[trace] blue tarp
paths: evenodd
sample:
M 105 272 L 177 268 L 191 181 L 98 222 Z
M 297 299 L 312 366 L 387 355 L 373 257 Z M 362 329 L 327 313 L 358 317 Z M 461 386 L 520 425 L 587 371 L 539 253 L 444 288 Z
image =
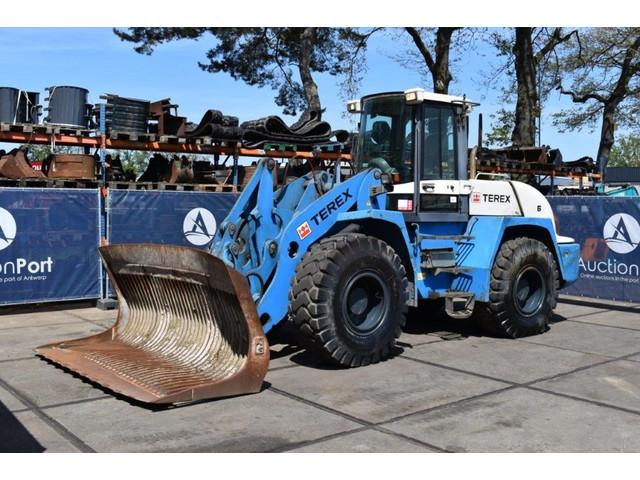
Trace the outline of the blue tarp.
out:
M 60 300 L 100 298 L 100 260 L 96 249 L 99 243 L 99 191 L 95 189 L 43 189 L 1 188 L 0 193 L 0 305 L 42 302 Z
M 578 281 L 565 289 L 562 293 L 588 297 L 634 302 L 640 302 L 640 198 L 595 196 L 579 196 L 575 197 L 549 197 L 555 216 L 559 234 L 573 237 L 581 246 L 580 268 Z
M 189 192 L 129 190 L 111 190 L 108 199 L 108 239 L 110 244 L 121 243 L 148 243 L 169 244 L 205 248 L 209 245 L 219 225 L 226 216 L 238 197 L 236 193 Z

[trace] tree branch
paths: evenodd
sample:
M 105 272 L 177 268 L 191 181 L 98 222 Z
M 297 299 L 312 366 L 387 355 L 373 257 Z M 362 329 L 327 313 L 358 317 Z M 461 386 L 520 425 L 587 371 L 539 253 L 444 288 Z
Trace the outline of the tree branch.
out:
M 416 28 L 412 27 L 405 27 L 405 30 L 412 38 L 421 55 L 422 55 L 427 66 L 430 71 L 433 72 L 435 68 L 435 63 L 433 58 L 431 54 L 422 39 L 419 33 Z
M 560 91 L 561 94 L 571 96 L 573 103 L 585 103 L 589 100 L 595 100 L 603 104 L 607 103 L 608 99 L 596 93 L 591 93 L 579 95 L 572 91 L 567 91 L 563 89 L 562 85 L 559 85 L 556 89 Z
M 567 34 L 563 36 L 561 27 L 556 27 L 551 36 L 542 48 L 534 55 L 536 64 L 537 64 L 551 52 L 557 46 L 562 43 L 566 42 L 571 36 L 575 34 L 578 39 L 578 30 L 574 30 Z

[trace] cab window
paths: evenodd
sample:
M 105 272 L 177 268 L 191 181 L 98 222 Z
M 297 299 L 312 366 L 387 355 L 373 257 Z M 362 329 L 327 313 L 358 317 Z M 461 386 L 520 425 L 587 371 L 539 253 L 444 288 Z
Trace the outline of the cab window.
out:
M 424 135 L 422 179 L 426 180 L 433 179 L 456 179 L 456 164 L 455 159 L 456 155 L 455 120 L 453 109 L 446 107 L 427 106 L 424 107 Z

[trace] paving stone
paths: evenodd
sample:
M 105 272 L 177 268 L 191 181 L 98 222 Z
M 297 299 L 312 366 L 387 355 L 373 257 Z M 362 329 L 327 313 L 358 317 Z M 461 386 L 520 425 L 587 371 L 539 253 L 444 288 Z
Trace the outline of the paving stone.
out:
M 367 421 L 379 422 L 427 408 L 505 387 L 502 383 L 415 362 L 399 357 L 378 364 L 356 369 L 308 368 L 292 370 L 288 369 L 271 372 L 267 379 L 275 387 L 295 395 Z
M 19 391 L 39 406 L 44 406 L 86 399 L 103 397 L 109 395 L 104 391 L 95 387 L 78 376 L 72 374 L 53 364 L 39 358 L 34 359 L 0 363 L 0 378 Z
M 603 307 L 595 307 L 591 306 L 566 303 L 559 301 L 554 311 L 555 314 L 560 316 L 564 318 L 570 319 L 584 315 L 589 315 L 597 312 L 601 312 L 608 311 Z
M 3 427 L 0 431 L 0 451 L 4 451 L 5 447 L 9 452 L 47 452 L 54 453 L 69 452 L 71 453 L 79 451 L 71 443 L 35 414 L 30 411 L 15 413 L 15 417 L 7 422 L 3 422 Z
M 579 316 L 571 319 L 572 321 L 596 324 L 606 326 L 621 327 L 636 330 L 640 330 L 640 311 L 635 312 L 625 311 L 610 310 L 604 312 L 586 316 Z
M 290 450 L 290 452 L 303 453 L 411 453 L 434 452 L 435 450 L 390 434 L 373 430 L 368 430 L 344 435 Z
M 15 329 L 0 330 L 0 344 L 2 347 L 0 350 L 0 361 L 9 359 L 29 357 L 35 355 L 34 349 L 39 346 L 45 344 L 79 337 L 98 333 L 104 329 L 78 319 L 76 323 L 71 323 L 60 325 L 45 325 Z
M 405 352 L 404 356 L 427 361 L 463 370 L 517 383 L 523 383 L 569 371 L 581 367 L 604 361 L 607 357 L 558 349 L 541 345 L 531 344 L 526 344 L 508 339 L 495 339 L 484 337 L 456 341 L 440 342 L 436 344 L 424 345 Z
M 0 335 L 2 335 L 2 331 L 8 329 L 12 329 L 28 327 L 34 327 L 46 325 L 54 325 L 70 323 L 76 323 L 80 320 L 63 311 L 53 311 L 51 312 L 42 312 L 24 313 L 8 315 L 0 315 Z
M 529 337 L 517 341 L 540 344 L 583 352 L 616 357 L 640 351 L 640 331 L 634 331 L 570 321 L 553 324 L 549 331 L 543 334 Z
M 554 395 L 523 388 L 517 388 L 416 415 L 385 425 L 388 429 L 448 450 L 463 452 L 640 452 L 640 415 L 620 411 Z
M 114 324 L 117 318 L 118 309 L 108 310 L 102 310 L 95 308 L 85 308 L 81 309 L 75 309 L 68 312 L 69 315 L 82 318 L 109 328 Z
M 11 412 L 24 409 L 27 407 L 10 392 L 0 386 L 0 409 L 2 405 Z
M 571 374 L 535 384 L 535 386 L 543 389 L 566 394 L 638 411 L 640 414 L 640 363 L 629 361 L 617 361 L 576 372 Z
M 50 408 L 46 412 L 96 450 L 106 452 L 180 452 L 255 452 L 283 448 L 287 446 L 358 428 L 360 425 L 344 418 L 312 407 L 267 390 L 258 394 L 225 399 L 159 411 L 154 411 L 114 398 L 73 405 Z

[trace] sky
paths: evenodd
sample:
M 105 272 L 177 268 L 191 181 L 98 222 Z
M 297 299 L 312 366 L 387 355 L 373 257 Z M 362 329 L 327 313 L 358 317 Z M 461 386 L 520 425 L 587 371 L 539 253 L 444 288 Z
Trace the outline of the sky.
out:
M 271 115 L 283 115 L 274 102 L 275 92 L 267 87 L 248 86 L 224 73 L 211 74 L 201 70 L 196 62 L 206 60 L 205 53 L 211 45 L 210 37 L 199 41 L 186 40 L 159 46 L 151 56 L 136 54 L 132 44 L 120 41 L 110 28 L 0 28 L 0 85 L 41 92 L 41 103 L 45 104 L 45 87 L 56 85 L 71 85 L 89 88 L 89 103 L 100 103 L 100 96 L 109 93 L 127 97 L 156 100 L 168 97 L 179 106 L 179 113 L 197 124 L 206 110 L 214 108 L 239 117 L 241 122 Z M 484 77 L 499 60 L 488 45 L 480 44 L 476 49 L 465 52 L 454 67 L 454 80 L 450 87 L 450 94 L 461 95 L 481 103 L 471 115 L 470 144 L 476 144 L 477 114 L 483 112 L 485 133 L 491 122 L 490 115 L 502 107 L 499 90 L 485 86 Z M 360 95 L 418 87 L 430 88 L 418 68 L 404 68 L 393 57 L 405 50 L 406 44 L 385 34 L 373 35 L 367 54 L 367 71 L 359 91 Z M 599 139 L 599 130 L 560 133 L 550 120 L 552 112 L 572 106 L 569 100 L 554 93 L 543 110 L 542 143 L 561 149 L 565 161 L 588 155 L 595 158 Z M 355 123 L 344 116 L 345 104 L 336 78 L 326 74 L 315 74 L 325 111 L 324 118 L 335 128 L 353 129 Z M 296 119 L 282 116 L 291 124 Z

